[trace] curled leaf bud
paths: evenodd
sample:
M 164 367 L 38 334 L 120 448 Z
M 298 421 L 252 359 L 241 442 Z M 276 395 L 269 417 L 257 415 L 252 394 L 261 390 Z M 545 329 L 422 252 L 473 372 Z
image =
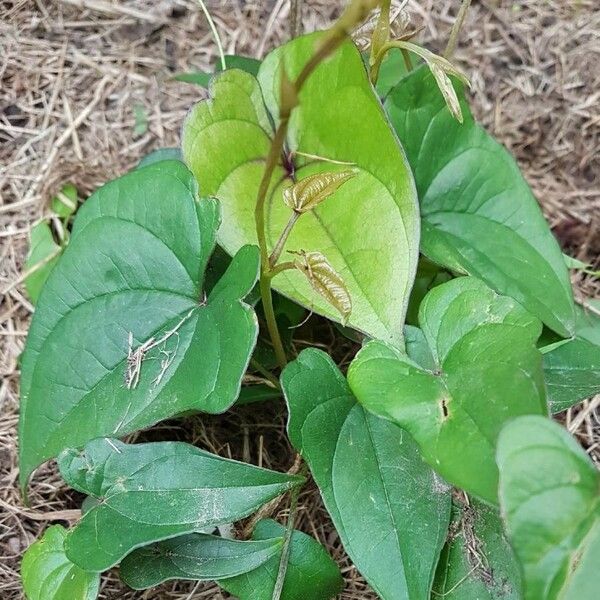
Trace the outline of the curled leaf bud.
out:
M 335 172 L 324 172 L 308 176 L 285 189 L 283 193 L 283 198 L 286 205 L 299 214 L 307 212 L 311 210 L 338 190 L 339 187 L 357 174 L 357 170 L 352 169 Z
M 320 252 L 309 252 L 301 251 L 297 253 L 298 258 L 294 260 L 294 266 L 306 276 L 313 289 L 317 292 L 342 315 L 344 325 L 352 312 L 352 304 L 350 295 L 341 276 L 337 273 Z

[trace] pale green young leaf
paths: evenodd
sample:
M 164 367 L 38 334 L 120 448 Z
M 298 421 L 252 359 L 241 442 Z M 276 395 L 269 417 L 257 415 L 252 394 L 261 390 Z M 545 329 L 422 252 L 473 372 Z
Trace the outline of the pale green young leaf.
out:
M 69 245 L 46 283 L 32 321 L 23 358 L 21 382 L 20 447 L 20 475 L 23 486 L 34 468 L 67 447 L 77 447 L 98 436 L 120 436 L 189 410 L 219 413 L 234 403 L 256 339 L 258 326 L 255 314 L 242 300 L 256 282 L 259 260 L 257 247 L 242 247 L 227 270 L 205 299 L 204 270 L 214 247 L 220 211 L 216 201 L 198 198 L 196 180 L 181 162 L 163 161 L 134 171 L 102 187 L 82 207 L 76 217 Z
M 500 474 L 499 499 L 510 540 L 523 568 L 525 600 L 596 600 L 600 586 L 600 494 L 600 475 L 596 467 L 574 439 L 557 423 L 545 418 L 529 416 L 519 418 L 506 425 L 499 437 L 497 457 Z
M 176 579 L 199 580 L 212 580 L 237 576 L 256 569 L 273 557 L 280 555 L 283 542 L 281 537 L 252 541 L 238 541 L 205 534 L 197 533 L 177 537 L 137 549 L 130 554 L 121 562 L 119 571 L 122 579 L 129 587 L 138 590 L 154 587 L 165 581 Z
M 66 554 L 73 562 L 90 571 L 103 571 L 116 564 L 134 549 L 158 541 L 201 530 L 207 527 L 239 520 L 249 515 L 270 500 L 302 482 L 303 478 L 275 472 L 216 456 L 185 443 L 169 442 L 128 445 L 105 437 L 89 442 L 83 451 L 65 450 L 58 459 L 61 475 L 70 486 L 99 500 L 68 534 L 65 543 Z
M 61 525 L 55 525 L 48 528 L 40 539 L 33 543 L 24 554 L 21 566 L 21 576 L 23 584 L 23 589 L 27 600 L 95 600 L 98 594 L 100 579 L 99 573 L 85 571 L 71 562 L 66 556 L 63 545 L 67 532 Z
M 563 336 L 572 336 L 574 322 L 574 302 L 567 270 L 559 247 L 551 232 L 531 191 L 510 154 L 473 121 L 461 84 L 455 85 L 464 119 L 462 126 L 448 112 L 443 98 L 433 77 L 424 66 L 410 73 L 387 96 L 385 108 L 406 152 L 414 174 L 421 208 L 422 226 L 421 250 L 429 259 L 457 272 L 477 276 L 498 292 L 514 298 L 549 327 Z
M 282 375 L 282 385 L 289 407 L 288 433 L 291 441 L 307 462 L 346 551 L 357 568 L 381 597 L 390 600 L 426 598 L 429 593 L 438 557 L 445 540 L 450 513 L 450 489 L 420 458 L 418 448 L 409 435 L 394 425 L 367 412 L 356 402 L 344 377 L 328 355 L 316 349 L 307 349 L 293 362 L 287 366 Z
M 30 249 L 24 267 L 26 275 L 24 282 L 27 293 L 32 303 L 36 304 L 43 288 L 52 270 L 55 266 L 62 251 L 62 248 L 54 240 L 50 226 L 48 222 L 42 221 L 33 227 L 30 232 Z
M 370 411 L 399 425 L 408 431 L 418 444 L 425 460 L 450 483 L 491 503 L 496 503 L 498 474 L 495 462 L 495 443 L 503 424 L 511 418 L 526 414 L 547 414 L 541 356 L 535 345 L 542 324 L 510 298 L 499 296 L 475 278 L 458 278 L 434 288 L 424 299 L 418 317 L 435 365 L 433 370 L 415 362 L 414 358 L 381 342 L 370 342 L 358 353 L 348 372 L 349 385 L 361 404 Z
M 286 141 L 287 157 L 275 169 L 266 207 L 267 245 L 273 249 L 292 213 L 282 200 L 283 192 L 293 181 L 288 175 L 293 166 L 295 181 L 315 174 L 345 171 L 349 162 L 358 173 L 330 197 L 298 220 L 283 251 L 305 249 L 321 251 L 344 280 L 353 304 L 348 326 L 401 345 L 404 315 L 417 260 L 419 228 L 416 197 L 412 177 L 403 153 L 369 81 L 360 54 L 349 39 L 331 56 L 320 64 L 308 79 L 300 94 L 300 105 L 293 110 Z M 281 63 L 285 62 L 286 73 L 292 79 L 298 75 L 317 47 L 323 35 L 318 33 L 296 39 L 270 54 L 261 65 L 258 80 L 238 70 L 229 70 L 212 80 L 209 100 L 195 106 L 185 123 L 182 144 L 184 159 L 196 176 L 203 192 L 219 198 L 223 206 L 223 224 L 219 231 L 219 243 L 231 254 L 244 244 L 256 242 L 254 210 L 259 186 L 279 114 Z M 314 289 L 302 273 L 287 269 L 272 280 L 274 288 L 308 308 L 335 320 L 341 320 L 339 313 Z
M 331 600 L 339 594 L 344 583 L 338 567 L 323 547 L 313 538 L 299 531 L 294 531 L 291 537 L 289 561 L 280 600 Z M 271 600 L 276 582 L 281 552 L 256 569 L 235 577 L 219 580 L 219 585 L 228 592 L 241 600 Z M 283 537 L 286 528 L 273 520 L 262 520 L 257 525 L 253 533 L 253 539 L 257 541 Z

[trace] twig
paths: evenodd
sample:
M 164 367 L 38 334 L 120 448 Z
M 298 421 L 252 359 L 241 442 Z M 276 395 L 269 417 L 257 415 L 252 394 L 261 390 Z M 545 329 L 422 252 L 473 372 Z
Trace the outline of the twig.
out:
M 455 51 L 461 29 L 471 2 L 471 0 L 463 0 L 452 28 L 446 48 L 443 55 L 446 59 L 450 60 L 452 57 Z

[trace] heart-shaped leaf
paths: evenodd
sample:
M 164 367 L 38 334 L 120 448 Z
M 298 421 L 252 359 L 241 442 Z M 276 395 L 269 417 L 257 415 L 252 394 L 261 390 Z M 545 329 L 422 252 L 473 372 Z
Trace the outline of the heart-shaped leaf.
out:
M 541 348 L 544 355 L 544 374 L 547 387 L 549 406 L 553 412 L 560 412 L 585 399 L 600 393 L 600 318 L 594 314 L 578 307 L 576 313 L 575 335 L 569 340 L 555 344 L 547 348 Z
M 449 482 L 492 503 L 496 503 L 498 474 L 495 462 L 495 442 L 504 422 L 519 415 L 546 413 L 541 355 L 534 345 L 542 325 L 511 298 L 499 296 L 477 279 L 462 277 L 440 285 L 428 293 L 421 306 L 419 320 L 435 362 L 435 371 L 419 365 L 405 353 L 380 342 L 371 342 L 361 350 L 350 367 L 348 377 L 351 389 L 365 408 L 403 427 L 414 437 L 425 460 Z
M 331 600 L 341 591 L 343 580 L 338 567 L 325 550 L 315 539 L 299 531 L 294 531 L 291 536 L 289 560 L 280 600 Z M 219 585 L 228 592 L 241 600 L 271 600 L 277 577 L 280 559 L 280 553 L 256 569 L 236 577 L 220 580 Z M 262 520 L 257 525 L 253 533 L 253 540 L 269 540 L 282 537 L 286 528 L 273 520 Z
M 335 173 L 355 169 L 357 174 L 323 202 L 299 218 L 285 246 L 287 250 L 320 251 L 347 285 L 353 308 L 348 325 L 396 344 L 401 340 L 404 315 L 418 255 L 419 220 L 412 176 L 400 147 L 369 81 L 359 51 L 348 40 L 309 77 L 300 94 L 300 104 L 293 112 L 286 142 L 285 156 L 276 167 L 266 207 L 268 246 L 273 248 L 293 212 L 283 200 L 283 191 L 297 181 L 318 173 Z M 224 219 L 218 235 L 219 243 L 231 254 L 244 244 L 256 242 L 254 211 L 259 186 L 274 132 L 272 122 L 278 120 L 281 71 L 282 63 L 290 79 L 296 77 L 314 52 L 322 34 L 313 34 L 296 39 L 271 53 L 261 65 L 257 80 L 246 72 L 228 70 L 211 81 L 210 100 L 197 104 L 185 122 L 182 147 L 185 160 L 196 176 L 204 193 L 216 196 L 222 202 Z M 274 288 L 309 308 L 334 320 L 340 320 L 340 315 L 312 287 L 301 273 L 287 269 L 273 279 Z
M 21 575 L 25 594 L 28 600 L 95 600 L 98 594 L 100 579 L 99 574 L 87 572 L 75 565 L 66 557 L 63 546 L 67 532 L 62 526 L 56 525 L 47 529 L 42 537 L 28 548 L 23 557 L 21 568 Z
M 343 376 L 328 355 L 316 349 L 307 349 L 301 353 L 297 360 L 287 366 L 282 375 L 282 386 L 288 403 L 290 416 L 288 430 L 291 441 L 308 463 L 346 550 L 356 566 L 379 595 L 387 600 L 425 598 L 429 593 L 438 557 L 445 540 L 450 513 L 450 490 L 421 459 L 416 445 L 405 432 L 392 424 L 364 411 L 353 396 Z
M 503 533 L 503 524 L 496 510 L 472 500 L 467 504 L 457 499 L 453 505 L 453 516 L 448 535 L 448 539 L 441 556 L 437 569 L 431 599 L 442 598 L 446 600 L 521 600 L 521 579 L 519 565 L 510 546 Z
M 241 541 L 203 534 L 190 534 L 159 542 L 134 551 L 123 560 L 119 569 L 121 578 L 129 587 L 139 590 L 155 586 L 165 581 L 174 579 L 213 580 L 241 575 L 259 567 L 275 555 L 280 556 L 283 542 L 283 537 L 252 541 Z
M 499 438 L 497 457 L 500 474 L 499 499 L 511 542 L 522 565 L 524 574 L 525 600 L 590 600 L 597 598 L 600 581 L 598 566 L 600 562 L 600 475 L 588 456 L 560 425 L 547 419 L 530 416 L 517 419 L 505 426 Z
M 574 321 L 574 304 L 567 270 L 559 247 L 552 235 L 536 201 L 511 155 L 480 127 L 474 121 L 460 85 L 456 84 L 465 124 L 458 123 L 450 113 L 433 77 L 426 68 L 418 68 L 403 80 L 386 98 L 385 108 L 405 149 L 415 177 L 422 215 L 421 251 L 430 259 L 456 271 L 477 276 L 500 293 L 511 296 L 555 331 L 566 336 L 572 335 Z
M 90 441 L 82 452 L 74 449 L 67 450 L 59 456 L 60 473 L 70 486 L 97 499 L 97 503 L 87 511 L 75 528 L 69 532 L 65 544 L 66 555 L 79 566 L 92 571 L 103 571 L 116 564 L 131 551 L 146 544 L 244 518 L 270 500 L 303 481 L 302 477 L 288 475 L 221 458 L 184 443 L 171 442 L 130 445 L 106 438 Z
M 227 272 L 204 299 L 203 273 L 214 246 L 219 219 L 218 205 L 214 201 L 198 198 L 194 178 L 181 162 L 164 161 L 132 172 L 104 186 L 87 201 L 77 215 L 70 244 L 45 285 L 32 322 L 23 359 L 21 383 L 20 446 L 20 477 L 23 485 L 35 467 L 68 447 L 78 447 L 94 437 L 123 435 L 190 409 L 216 413 L 226 410 L 235 400 L 256 339 L 258 326 L 254 311 L 241 301 L 256 282 L 259 260 L 257 247 L 243 247 L 234 258 Z

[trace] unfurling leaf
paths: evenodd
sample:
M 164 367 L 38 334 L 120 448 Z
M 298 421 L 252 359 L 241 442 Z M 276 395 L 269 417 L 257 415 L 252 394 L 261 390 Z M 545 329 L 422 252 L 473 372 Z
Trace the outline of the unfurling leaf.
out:
M 301 214 L 310 211 L 337 191 L 339 187 L 357 174 L 357 171 L 350 169 L 337 172 L 326 172 L 314 174 L 306 177 L 295 183 L 283 191 L 283 197 L 285 204 L 297 213 Z
M 54 525 L 46 530 L 43 536 L 31 545 L 24 554 L 21 569 L 23 589 L 28 600 L 96 600 L 100 582 L 99 573 L 87 572 L 74 564 L 66 557 L 64 549 L 64 541 L 68 531 L 59 525 Z
M 323 255 L 319 252 L 309 252 L 299 251 L 299 257 L 294 262 L 295 267 L 305 274 L 313 289 L 326 299 L 342 316 L 345 324 L 352 311 L 352 302 L 348 291 L 342 278 L 331 266 Z
M 453 75 L 466 85 L 470 85 L 467 77 L 464 73 L 445 58 L 438 55 L 422 47 L 407 41 L 399 41 L 397 45 L 421 57 L 426 63 L 435 79 L 439 89 L 452 115 L 461 123 L 463 123 L 463 117 L 459 99 L 450 79 L 448 75 Z

